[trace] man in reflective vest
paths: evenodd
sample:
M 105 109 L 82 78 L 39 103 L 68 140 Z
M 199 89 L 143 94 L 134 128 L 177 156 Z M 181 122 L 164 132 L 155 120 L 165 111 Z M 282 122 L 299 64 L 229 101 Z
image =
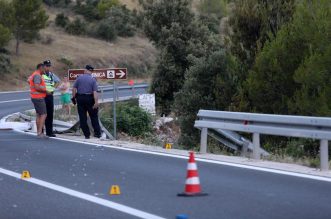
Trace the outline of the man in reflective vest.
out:
M 44 65 L 42 64 L 38 64 L 37 66 L 37 70 L 34 72 L 32 74 L 29 78 L 30 91 L 31 99 L 36 111 L 36 116 L 37 136 L 40 138 L 46 138 L 46 137 L 43 133 L 43 127 L 45 123 L 46 115 L 47 117 L 45 100 L 46 94 L 46 87 L 45 82 L 42 76 L 43 72 Z
M 43 78 L 44 79 L 46 86 L 46 94 L 45 101 L 47 113 L 47 117 L 45 123 L 46 131 L 46 135 L 49 137 L 56 137 L 56 136 L 53 132 L 53 125 L 54 105 L 54 98 L 53 96 L 55 89 L 58 85 L 60 81 L 58 77 L 53 73 L 51 71 L 51 67 L 52 65 L 50 60 L 45 60 L 44 63 L 45 73 L 44 71 Z

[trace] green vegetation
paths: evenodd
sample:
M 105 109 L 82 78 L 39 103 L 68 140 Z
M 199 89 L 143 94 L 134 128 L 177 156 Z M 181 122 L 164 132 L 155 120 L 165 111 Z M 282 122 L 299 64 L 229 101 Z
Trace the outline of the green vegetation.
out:
M 185 72 L 191 64 L 188 58 L 189 56 L 202 57 L 207 51 L 217 49 L 219 46 L 216 38 L 210 34 L 208 28 L 196 19 L 191 9 L 191 1 L 187 0 L 163 0 L 161 1 L 144 1 L 142 5 L 144 9 L 143 15 L 144 19 L 143 25 L 145 33 L 155 44 L 160 51 L 160 55 L 155 68 L 153 77 L 151 90 L 156 93 L 156 99 L 162 114 L 169 114 L 174 100 L 174 94 L 182 89 L 185 79 Z
M 84 20 L 77 18 L 72 22 L 69 21 L 68 17 L 61 13 L 56 16 L 55 22 L 57 26 L 64 28 L 67 33 L 74 35 L 87 35 L 92 37 L 96 37 L 107 41 L 111 41 L 116 40 L 117 36 L 124 37 L 131 37 L 135 35 L 137 23 L 136 22 L 138 16 L 136 12 L 131 11 L 126 8 L 126 6 L 120 5 L 119 0 L 90 0 L 83 2 L 78 0 L 71 8 L 78 14 L 83 16 Z
M 43 0 L 44 3 L 49 6 L 56 7 L 65 7 L 69 5 L 72 1 L 70 0 Z
M 55 20 L 55 24 L 60 27 L 64 28 L 68 25 L 69 21 L 69 18 L 62 13 L 61 13 L 57 15 Z
M 86 28 L 86 23 L 82 21 L 78 18 L 77 18 L 72 22 L 70 22 L 66 25 L 65 30 L 68 33 L 74 35 L 85 35 L 87 31 Z
M 331 32 L 331 2 L 326 0 L 321 1 L 307 2 L 298 5 L 293 21 L 284 26 L 277 34 L 275 39 L 267 44 L 258 55 L 256 59 L 256 63 L 248 78 L 247 83 L 248 96 L 250 101 L 250 108 L 259 112 L 308 115 L 321 116 L 331 116 L 330 90 L 331 62 L 330 63 L 331 40 L 330 36 Z
M 46 26 L 48 18 L 45 11 L 42 7 L 42 0 L 13 0 L 11 4 L 12 4 L 11 9 L 12 7 L 13 13 L 12 18 L 14 19 L 12 23 L 13 23 L 12 30 L 14 35 L 16 39 L 16 55 L 19 55 L 19 49 L 20 41 L 23 40 L 26 42 L 32 42 L 33 40 L 38 38 L 39 34 L 39 30 L 44 28 Z
M 152 131 L 152 118 L 149 113 L 141 109 L 138 105 L 136 100 L 132 100 L 130 101 L 117 103 L 116 107 L 117 117 L 117 128 L 119 132 L 123 132 L 131 136 L 142 136 Z M 113 128 L 112 107 L 105 108 L 105 109 L 102 113 L 101 120 L 107 129 L 111 131 Z
M 217 16 L 219 18 L 224 17 L 227 13 L 226 8 L 227 10 L 227 1 L 225 0 L 201 0 L 198 6 L 199 12 L 202 14 L 206 14 L 208 15 L 213 14 Z
M 110 10 L 112 7 L 120 5 L 119 4 L 119 0 L 102 0 L 100 1 L 99 1 L 97 5 L 98 13 L 101 18 L 105 18 L 106 16 L 106 12 Z
M 199 6 L 200 15 L 195 15 L 191 9 L 191 0 L 162 0 L 158 1 L 147 0 L 143 2 L 143 25 L 146 36 L 155 43 L 160 52 L 154 72 L 151 91 L 156 93 L 157 103 L 161 114 L 175 113 L 179 120 L 181 131 L 180 143 L 192 148 L 198 145 L 198 131 L 192 126 L 199 109 L 232 110 L 253 112 L 323 116 L 331 116 L 331 31 L 331 2 L 327 0 L 318 0 L 314 1 L 306 0 L 299 1 L 291 0 L 274 1 L 258 0 L 239 0 L 231 1 L 228 23 L 229 29 L 219 35 L 220 17 L 224 16 L 222 10 L 228 8 L 223 5 L 226 1 L 202 1 Z M 297 153 L 302 157 L 310 156 L 315 159 L 316 153 L 315 143 L 311 141 L 292 140 L 287 138 L 278 138 L 264 137 L 263 142 L 269 151 L 283 153 L 292 156 Z M 220 5 L 218 12 L 210 11 L 218 7 L 208 7 L 215 3 Z M 294 148 L 299 144 L 304 144 L 298 153 Z

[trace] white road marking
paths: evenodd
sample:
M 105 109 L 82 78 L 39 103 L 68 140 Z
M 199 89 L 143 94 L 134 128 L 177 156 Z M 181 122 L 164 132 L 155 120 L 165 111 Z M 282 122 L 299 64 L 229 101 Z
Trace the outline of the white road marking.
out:
M 0 92 L 0 94 L 8 94 L 11 93 L 9 94 L 14 93 L 20 93 L 31 92 L 28 90 L 24 90 L 26 91 L 6 91 Z
M 31 177 L 32 178 L 21 180 L 31 183 L 59 192 L 78 198 L 94 203 L 100 205 L 125 213 L 131 215 L 141 218 L 156 219 L 165 219 L 162 217 L 158 216 L 133 208 L 120 204 L 107 200 L 103 199 L 84 193 L 74 190 L 61 186 L 41 180 Z M 0 173 L 19 179 L 21 179 L 21 174 L 11 171 L 6 169 L 0 168 Z
M 27 98 L 28 99 L 22 99 L 10 100 L 4 101 L 0 101 L 0 104 L 5 103 L 17 102 L 31 100 Z
M 330 177 L 326 177 L 306 174 L 302 173 L 298 173 L 289 171 L 274 169 L 270 168 L 260 167 L 250 165 L 240 164 L 222 161 L 213 160 L 202 158 L 195 158 L 196 161 L 200 161 L 200 162 L 216 164 L 247 169 L 255 170 L 259 171 L 272 173 L 284 175 L 297 177 L 315 180 L 329 182 L 331 182 L 331 178 Z M 188 159 L 188 156 L 172 154 L 161 152 L 150 151 L 146 151 L 139 149 L 135 149 L 115 146 L 98 144 L 94 143 L 84 142 L 68 139 L 58 138 L 54 138 L 54 139 L 62 141 L 70 142 L 88 145 L 96 146 L 101 147 L 99 146 L 115 149 L 135 152 L 148 154 L 161 156 L 170 157 L 181 159 Z M 18 130 L 14 130 L 17 132 L 32 135 L 36 135 L 33 133 L 29 133 L 22 131 Z

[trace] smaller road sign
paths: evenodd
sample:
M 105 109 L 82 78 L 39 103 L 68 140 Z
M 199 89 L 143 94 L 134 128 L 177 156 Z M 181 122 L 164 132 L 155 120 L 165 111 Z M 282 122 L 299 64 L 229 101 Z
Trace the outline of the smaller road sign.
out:
M 105 69 L 96 69 L 92 71 L 92 76 L 98 79 L 109 80 L 123 80 L 127 79 L 127 69 L 125 68 L 109 68 Z M 68 77 L 70 81 L 74 81 L 79 75 L 84 74 L 85 70 L 83 69 L 69 69 L 68 72 Z

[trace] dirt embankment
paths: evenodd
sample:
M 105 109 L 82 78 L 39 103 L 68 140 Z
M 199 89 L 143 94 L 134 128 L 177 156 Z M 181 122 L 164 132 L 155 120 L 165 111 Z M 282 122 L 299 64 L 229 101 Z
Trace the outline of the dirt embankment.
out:
M 68 68 L 82 68 L 88 63 L 98 67 L 110 67 L 115 66 L 137 68 L 142 69 L 134 72 L 135 76 L 129 73 L 129 78 L 140 78 L 149 73 L 140 71 L 148 71 L 143 66 L 148 66 L 153 64 L 155 60 L 157 52 L 153 45 L 141 34 L 136 34 L 136 36 L 128 38 L 119 38 L 113 42 L 109 42 L 89 37 L 81 36 L 75 36 L 67 34 L 62 29 L 55 26 L 54 21 L 56 14 L 62 12 L 57 9 L 53 9 L 47 8 L 47 12 L 49 16 L 49 24 L 47 28 L 41 31 L 41 39 L 33 44 L 21 43 L 19 56 L 15 56 L 15 40 L 13 39 L 7 47 L 11 54 L 11 61 L 13 65 L 12 73 L 4 76 L 0 79 L 0 90 L 19 90 L 27 88 L 26 80 L 37 64 L 46 59 L 51 59 L 54 65 L 54 72 L 61 76 L 65 75 Z

